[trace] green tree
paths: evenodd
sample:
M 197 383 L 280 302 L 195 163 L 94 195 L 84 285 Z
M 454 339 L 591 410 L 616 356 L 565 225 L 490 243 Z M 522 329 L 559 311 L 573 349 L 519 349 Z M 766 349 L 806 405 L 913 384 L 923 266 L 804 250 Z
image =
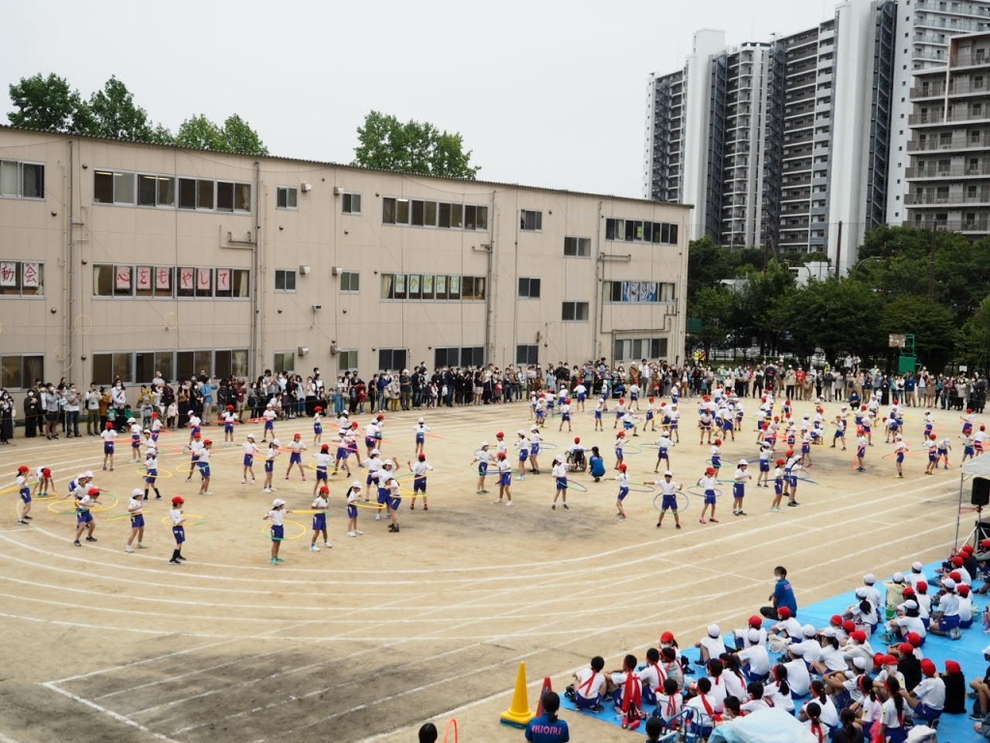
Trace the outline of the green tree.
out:
M 962 327 L 958 336 L 957 355 L 958 360 L 970 365 L 970 371 L 980 371 L 985 373 L 990 367 L 990 296 L 983 300 L 978 309 L 973 315 Z
M 67 80 L 52 73 L 45 77 L 40 74 L 21 79 L 18 83 L 9 85 L 9 93 L 12 104 L 16 110 L 8 113 L 8 121 L 15 126 L 57 132 L 82 133 L 88 125 L 88 111 L 78 91 L 72 89 Z
M 775 260 L 770 260 L 765 271 L 747 274 L 741 293 L 739 322 L 741 330 L 750 336 L 755 337 L 763 355 L 775 354 L 782 349 L 787 338 L 785 334 L 793 335 L 796 329 L 788 326 L 785 309 L 790 294 L 795 291 L 795 276 L 785 264 Z
M 356 166 L 450 178 L 474 180 L 480 167 L 470 165 L 471 151 L 465 151 L 462 137 L 459 133 L 441 132 L 431 123 L 412 120 L 402 123 L 393 115 L 388 115 L 373 110 L 367 114 L 363 126 L 357 128 L 359 145 L 355 148 L 355 158 L 352 164 Z
M 202 114 L 186 120 L 180 127 L 175 137 L 175 142 L 178 146 L 254 155 L 268 155 L 268 150 L 256 132 L 242 119 L 236 114 L 227 118 L 221 127 Z
M 732 249 L 718 244 L 709 236 L 689 242 L 688 263 L 688 283 L 687 294 L 689 306 L 694 298 L 702 289 L 717 287 L 722 280 L 734 278 L 737 264 L 734 258 Z M 692 312 L 692 316 L 697 316 Z
M 124 83 L 112 76 L 106 83 L 103 89 L 93 94 L 88 103 L 89 122 L 85 133 L 101 137 L 146 142 L 154 142 L 155 132 L 145 110 L 135 104 L 133 95 Z
M 699 318 L 701 322 L 700 329 L 694 335 L 695 346 L 703 349 L 708 357 L 713 349 L 723 348 L 735 329 L 734 317 L 738 309 L 739 295 L 733 291 L 723 286 L 716 287 L 705 287 L 698 292 L 693 303 L 693 316 Z
M 921 363 L 934 372 L 940 372 L 953 355 L 956 332 L 956 326 L 953 310 L 937 300 L 924 297 L 903 295 L 892 300 L 884 307 L 882 315 L 882 326 L 885 334 L 914 334 L 917 354 Z

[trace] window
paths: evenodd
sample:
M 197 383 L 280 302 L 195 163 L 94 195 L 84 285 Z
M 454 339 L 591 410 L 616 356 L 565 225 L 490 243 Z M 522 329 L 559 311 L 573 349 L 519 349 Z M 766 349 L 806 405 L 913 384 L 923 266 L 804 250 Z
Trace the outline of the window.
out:
M 136 177 L 138 181 L 137 190 L 137 205 L 142 206 L 155 206 L 175 207 L 175 178 L 163 176 L 140 174 Z
M 590 257 L 591 238 L 576 237 L 564 237 L 564 255 L 574 257 Z
M 217 211 L 233 212 L 234 208 L 234 184 L 229 182 L 218 182 L 216 194 L 217 202 Z
M 462 277 L 462 284 L 461 300 L 485 300 L 485 287 L 486 279 L 483 277 Z
M 390 370 L 397 371 L 406 367 L 407 350 L 403 349 L 379 349 L 379 370 Z
M 178 205 L 180 209 L 196 209 L 196 180 L 187 178 L 179 178 L 179 203 Z
M 133 383 L 133 354 L 125 352 L 117 353 L 93 353 L 93 381 L 100 385 L 110 385 L 118 378 L 126 384 Z
M 518 289 L 518 296 L 521 298 L 540 298 L 541 280 L 537 278 L 519 278 Z
M 525 365 L 539 365 L 539 345 L 518 345 L 516 352 L 516 364 Z
M 675 283 L 636 281 L 606 281 L 604 289 L 605 301 L 620 303 L 659 303 L 675 301 Z
M 213 375 L 221 379 L 226 379 L 230 377 L 241 378 L 246 378 L 248 370 L 248 351 L 244 349 L 242 350 L 218 350 L 214 352 Z
M 296 270 L 275 270 L 275 291 L 288 292 L 296 292 Z
M 589 316 L 589 302 L 562 302 L 562 321 L 587 321 Z
M 0 196 L 5 197 L 44 199 L 44 165 L 40 164 L 14 161 L 0 161 Z
M 293 187 L 277 187 L 277 208 L 282 209 L 297 209 L 297 188 Z
M 129 173 L 97 170 L 94 174 L 94 201 L 98 203 L 119 204 L 126 204 L 133 205 L 137 202 L 136 197 L 135 174 Z
M 162 298 L 185 297 L 208 298 L 245 298 L 250 296 L 250 273 L 247 269 L 198 267 L 136 266 L 113 264 L 98 264 L 93 266 L 93 296 L 110 297 L 135 296 L 141 298 Z
M 344 193 L 342 200 L 342 213 L 349 214 L 361 214 L 361 194 L 357 193 Z
M 668 350 L 668 338 L 645 338 L 643 339 L 615 339 L 614 344 L 614 361 L 649 359 L 661 359 L 666 358 Z
M 338 351 L 338 372 L 351 371 L 356 371 L 358 368 L 358 350 L 347 350 L 345 351 Z
M 445 366 L 452 367 L 480 367 L 484 365 L 484 348 L 479 346 L 478 347 L 446 348 L 435 348 L 435 368 L 440 368 Z
M 214 202 L 215 182 L 211 180 L 197 180 L 196 185 L 196 209 L 213 210 L 214 206 Z
M 287 352 L 276 352 L 274 355 L 273 365 L 272 369 L 274 373 L 287 372 L 295 371 L 294 366 L 295 355 L 293 351 Z
M 452 203 L 405 199 L 392 197 L 386 197 L 382 199 L 383 205 L 382 220 L 384 224 L 408 225 L 449 229 L 485 230 L 488 226 L 488 207 Z M 354 209 L 360 209 L 360 195 L 352 194 L 359 199 Z
M 486 277 L 455 276 L 424 274 L 381 274 L 381 298 L 392 300 L 460 300 L 477 301 L 486 299 Z
M 30 388 L 33 384 L 35 379 L 44 379 L 44 355 L 5 355 L 0 358 L 0 386 L 9 390 L 18 388 L 23 389 Z
M 521 210 L 520 215 L 520 229 L 526 231 L 538 231 L 542 230 L 542 211 Z
M 0 296 L 13 296 L 26 297 L 33 296 L 44 297 L 44 263 L 33 261 L 0 261 Z
M 351 272 L 345 271 L 340 273 L 340 292 L 358 292 L 360 289 L 360 276 L 359 272 Z
M 677 244 L 679 231 L 678 225 L 670 223 L 644 223 L 643 221 L 608 218 L 606 222 L 606 240 L 634 242 L 651 242 L 655 244 Z

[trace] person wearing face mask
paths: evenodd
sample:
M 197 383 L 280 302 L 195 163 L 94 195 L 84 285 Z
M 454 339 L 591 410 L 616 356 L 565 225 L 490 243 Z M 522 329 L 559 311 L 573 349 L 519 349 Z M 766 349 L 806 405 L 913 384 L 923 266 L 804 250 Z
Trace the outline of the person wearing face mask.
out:
M 87 436 L 98 436 L 100 432 L 100 395 L 95 383 L 91 383 L 88 391 L 85 397 L 87 432 Z
M 42 412 L 40 404 L 40 395 L 38 389 L 29 389 L 24 402 L 25 426 L 25 438 L 35 438 L 38 434 L 39 428 L 43 427 L 42 420 Z
M 127 398 L 123 383 L 118 378 L 115 383 L 111 391 L 111 404 L 116 413 L 115 426 L 118 432 L 123 432 L 127 416 L 124 413 L 127 403 Z
M 76 385 L 72 382 L 63 392 L 64 425 L 67 438 L 80 436 L 79 424 L 80 410 L 82 398 Z
M 47 383 L 41 395 L 41 403 L 44 415 L 45 425 L 45 433 L 48 440 L 58 440 L 58 433 L 57 429 L 60 410 L 60 395 L 57 393 L 53 384 Z
M 13 422 L 16 412 L 13 398 L 9 394 L 5 389 L 0 389 L 0 445 L 7 445 L 13 436 Z

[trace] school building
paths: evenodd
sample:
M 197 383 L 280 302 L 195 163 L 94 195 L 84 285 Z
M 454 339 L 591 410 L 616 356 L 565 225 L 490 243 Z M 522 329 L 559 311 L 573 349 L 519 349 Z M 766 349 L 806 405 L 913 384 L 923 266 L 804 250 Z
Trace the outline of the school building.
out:
M 0 385 L 22 389 L 37 379 L 106 384 L 118 376 L 130 385 L 150 382 L 157 370 L 167 379 L 187 378 L 200 372 L 254 378 L 266 369 L 330 374 L 355 369 L 366 379 L 378 370 L 451 365 L 577 363 L 603 357 L 615 362 L 659 358 L 680 363 L 684 354 L 689 206 L 490 182 L 453 180 L 370 170 L 331 163 L 229 154 L 0 127 Z

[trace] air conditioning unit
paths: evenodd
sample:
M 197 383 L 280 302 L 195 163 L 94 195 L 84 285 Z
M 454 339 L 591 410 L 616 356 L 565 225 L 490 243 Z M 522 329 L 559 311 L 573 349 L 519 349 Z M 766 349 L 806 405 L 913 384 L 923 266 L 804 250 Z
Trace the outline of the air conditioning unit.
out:
M 337 196 L 343 195 L 344 191 L 343 187 L 339 186 L 334 186 L 333 191 L 334 195 Z
M 335 343 L 331 343 L 330 348 L 330 354 L 333 355 L 337 355 L 339 351 L 339 346 Z
M 309 192 L 312 190 L 312 186 L 310 183 L 304 182 L 300 184 L 300 190 L 303 192 Z
M 342 268 L 339 266 L 333 266 L 331 270 L 332 275 L 335 276 L 339 276 L 342 272 Z
M 303 265 L 299 265 L 299 274 L 304 276 L 309 274 L 311 269 L 310 270 L 310 266 Z
M 300 356 L 304 356 L 308 355 L 309 351 L 309 349 L 310 348 L 301 346 L 297 348 L 297 355 Z

